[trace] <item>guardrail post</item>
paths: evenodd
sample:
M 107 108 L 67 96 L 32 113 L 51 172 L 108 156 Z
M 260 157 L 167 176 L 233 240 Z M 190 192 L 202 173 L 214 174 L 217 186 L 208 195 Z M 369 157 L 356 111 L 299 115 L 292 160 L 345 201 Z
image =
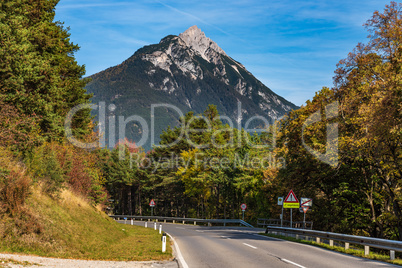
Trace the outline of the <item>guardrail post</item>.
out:
M 194 221 L 194 225 L 196 225 L 196 221 Z
M 395 251 L 394 250 L 390 250 L 390 260 L 395 260 Z
M 349 243 L 347 242 L 345 242 L 345 250 L 348 250 L 349 248 Z
M 173 223 L 175 223 L 175 220 L 173 220 Z
M 163 233 L 162 238 L 162 252 L 165 252 L 166 250 L 166 233 Z
M 318 237 L 316 237 L 316 243 L 320 244 L 318 243 L 320 243 L 320 238 Z
M 364 248 L 364 255 L 369 255 L 369 246 L 365 245 Z
M 185 221 L 183 219 L 182 224 L 185 224 Z
M 156 219 L 156 222 L 158 222 L 158 219 Z
M 166 219 L 164 219 L 164 223 L 166 223 Z
M 329 240 L 329 243 L 332 248 L 334 245 L 334 240 Z

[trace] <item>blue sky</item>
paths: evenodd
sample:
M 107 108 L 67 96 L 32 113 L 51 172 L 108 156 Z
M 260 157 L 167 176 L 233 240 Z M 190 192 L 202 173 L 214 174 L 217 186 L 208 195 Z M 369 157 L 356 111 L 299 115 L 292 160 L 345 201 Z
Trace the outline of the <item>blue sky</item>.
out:
M 382 11 L 390 1 L 373 1 L 347 0 L 334 1 L 242 0 L 204 1 L 180 0 L 141 0 L 137 1 L 123 0 L 61 0 L 56 8 L 56 19 L 63 22 L 70 27 L 71 41 L 82 47 L 76 55 L 79 64 L 85 64 L 88 76 L 120 63 L 132 55 L 136 50 L 145 45 L 157 43 L 165 36 L 171 34 L 177 35 L 193 25 L 197 25 L 209 37 L 213 40 L 230 56 L 244 65 L 253 74 L 273 91 L 299 106 L 303 104 L 324 86 L 331 87 L 333 74 L 337 62 L 344 57 L 360 42 L 367 42 L 367 32 L 362 25 L 377 10 Z

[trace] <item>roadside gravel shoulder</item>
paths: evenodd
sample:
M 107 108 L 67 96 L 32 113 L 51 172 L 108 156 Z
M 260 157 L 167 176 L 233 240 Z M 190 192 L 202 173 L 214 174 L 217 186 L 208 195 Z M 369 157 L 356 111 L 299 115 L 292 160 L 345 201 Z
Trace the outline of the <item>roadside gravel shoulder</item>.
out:
M 85 268 L 89 267 L 98 268 L 123 268 L 130 267 L 137 268 L 146 267 L 169 268 L 177 268 L 178 266 L 177 261 L 147 261 L 143 262 L 129 261 L 100 261 L 86 260 L 64 259 L 42 257 L 27 255 L 12 254 L 0 253 L 0 267 L 12 267 L 10 268 L 19 267 L 58 267 Z M 6 260 L 14 260 L 16 263 L 12 262 Z

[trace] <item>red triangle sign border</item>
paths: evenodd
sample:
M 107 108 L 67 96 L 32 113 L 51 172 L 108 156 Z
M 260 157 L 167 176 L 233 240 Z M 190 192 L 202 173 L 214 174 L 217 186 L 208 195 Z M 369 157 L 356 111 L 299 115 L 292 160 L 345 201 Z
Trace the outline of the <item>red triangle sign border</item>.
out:
M 294 190 L 290 190 L 290 191 L 284 200 L 284 203 L 299 203 L 299 201 L 296 196 L 294 192 L 292 191 Z M 287 200 L 291 197 L 289 196 L 293 196 L 295 200 L 289 201 Z

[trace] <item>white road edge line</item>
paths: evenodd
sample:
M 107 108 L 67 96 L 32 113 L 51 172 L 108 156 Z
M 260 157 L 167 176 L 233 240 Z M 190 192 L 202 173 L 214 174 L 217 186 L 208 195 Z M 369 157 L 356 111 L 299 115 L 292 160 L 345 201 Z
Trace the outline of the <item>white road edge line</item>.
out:
M 246 243 L 242 243 L 245 245 L 254 249 L 257 249 L 257 247 L 251 245 Z
M 288 263 L 301 268 L 307 268 L 294 262 L 290 261 L 286 259 L 281 258 L 281 260 Z
M 287 241 L 289 240 L 285 240 L 277 238 L 266 236 L 257 234 L 253 234 L 251 235 L 257 236 L 263 238 L 267 239 L 265 240 L 270 240 L 270 239 L 274 240 L 283 241 Z M 290 240 L 289 242 L 291 242 Z M 302 243 L 301 245 L 303 245 Z
M 168 233 L 166 233 L 172 240 L 174 244 L 178 261 L 179 261 L 181 267 L 184 268 L 189 268 L 189 267 L 183 257 L 180 250 L 178 245 L 173 237 Z

